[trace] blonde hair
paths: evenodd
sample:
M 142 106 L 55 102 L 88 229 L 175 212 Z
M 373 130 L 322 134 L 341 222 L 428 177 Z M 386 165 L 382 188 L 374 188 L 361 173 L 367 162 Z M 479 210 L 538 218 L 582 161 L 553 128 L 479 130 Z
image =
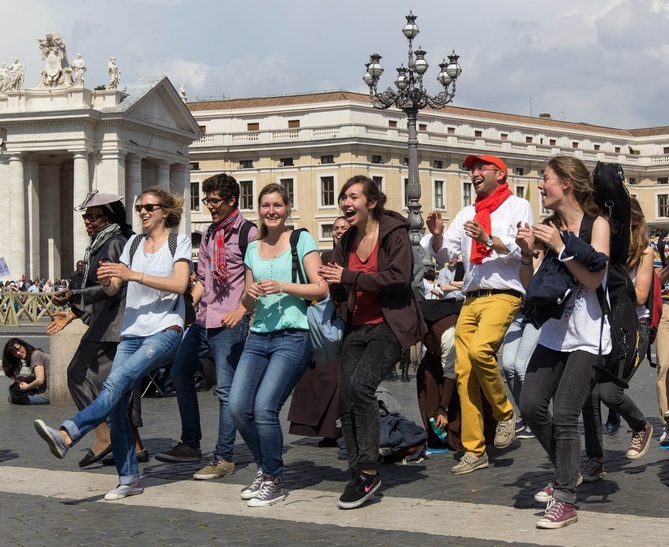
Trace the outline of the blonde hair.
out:
M 167 228 L 172 228 L 179 225 L 183 211 L 184 198 L 179 195 L 169 192 L 158 186 L 152 186 L 142 192 L 140 198 L 147 194 L 155 195 L 159 200 L 163 211 L 167 213 L 165 224 Z
M 258 196 L 258 208 L 260 209 L 263 197 L 268 194 L 277 193 L 282 199 L 287 210 L 287 218 L 290 217 L 292 205 L 288 194 L 286 190 L 282 185 L 275 183 L 271 183 L 262 188 Z M 258 239 L 262 239 L 268 235 L 268 231 L 265 224 L 261 223 L 259 230 Z
M 647 225 L 644 214 L 637 199 L 633 197 L 631 199 L 631 220 L 636 221 L 636 225 L 631 226 L 630 231 L 630 244 L 628 256 L 626 264 L 626 270 L 631 271 L 640 265 L 645 251 L 650 243 L 648 234 Z

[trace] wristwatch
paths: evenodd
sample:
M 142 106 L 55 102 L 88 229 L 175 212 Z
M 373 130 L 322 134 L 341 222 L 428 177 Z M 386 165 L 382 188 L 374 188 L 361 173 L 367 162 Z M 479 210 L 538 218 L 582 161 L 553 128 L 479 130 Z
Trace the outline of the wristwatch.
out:
M 494 246 L 494 242 L 493 237 L 492 235 L 489 235 L 485 242 L 486 247 L 491 248 Z

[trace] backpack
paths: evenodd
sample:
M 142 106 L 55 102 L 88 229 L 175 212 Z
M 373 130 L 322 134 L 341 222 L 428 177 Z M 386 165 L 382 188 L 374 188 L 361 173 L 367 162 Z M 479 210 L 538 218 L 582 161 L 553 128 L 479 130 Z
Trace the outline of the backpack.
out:
M 345 327 L 345 322 L 338 314 L 333 299 L 328 295 L 325 299 L 314 303 L 308 302 L 307 315 L 313 351 L 312 359 L 317 363 L 335 362 L 339 360 L 343 343 Z M 297 250 L 297 245 L 302 232 L 308 232 L 304 227 L 293 231 L 290 235 L 290 243 L 292 259 L 292 282 L 306 284 L 307 280 L 301 265 Z
M 599 364 L 594 368 L 600 372 L 600 382 L 612 382 L 623 388 L 629 387 L 628 382 L 636 371 L 640 361 L 638 350 L 639 341 L 636 292 L 634 284 L 625 268 L 629 251 L 630 233 L 631 207 L 630 195 L 624 182 L 624 172 L 619 164 L 597 162 L 593 175 L 596 203 L 609 218 L 612 229 L 608 279 L 606 289 L 601 286 L 596 290 L 603 313 L 600 332 Z M 604 314 L 607 318 L 611 329 L 612 351 L 608 356 L 601 356 L 601 335 L 604 325 Z M 591 241 L 589 232 L 587 241 Z
M 659 324 L 662 314 L 662 285 L 658 274 L 654 271 L 653 271 L 649 293 L 644 306 L 650 311 L 649 332 L 649 352 L 650 350 L 650 345 L 655 341 Z

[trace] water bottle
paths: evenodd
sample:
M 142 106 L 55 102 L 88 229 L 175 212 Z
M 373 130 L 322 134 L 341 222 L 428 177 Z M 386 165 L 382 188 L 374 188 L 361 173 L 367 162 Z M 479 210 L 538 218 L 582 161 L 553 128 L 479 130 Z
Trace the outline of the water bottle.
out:
M 448 433 L 446 429 L 442 427 L 437 427 L 435 418 L 430 416 L 429 422 L 432 429 L 436 435 L 442 442 L 447 443 Z

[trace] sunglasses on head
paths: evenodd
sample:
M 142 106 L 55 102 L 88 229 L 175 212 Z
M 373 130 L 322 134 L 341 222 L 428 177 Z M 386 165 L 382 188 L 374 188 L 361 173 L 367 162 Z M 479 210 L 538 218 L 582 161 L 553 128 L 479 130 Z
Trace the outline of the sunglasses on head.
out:
M 141 212 L 144 208 L 147 212 L 152 213 L 156 208 L 160 208 L 163 206 L 160 204 L 139 204 L 135 205 L 135 207 L 136 212 Z

